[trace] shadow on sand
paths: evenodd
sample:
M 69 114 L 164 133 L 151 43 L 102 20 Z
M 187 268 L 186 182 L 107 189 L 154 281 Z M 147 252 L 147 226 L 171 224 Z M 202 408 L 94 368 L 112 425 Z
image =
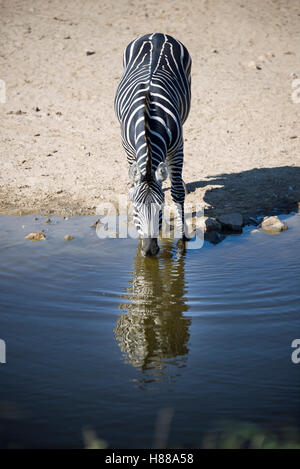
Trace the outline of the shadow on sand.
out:
M 298 211 L 298 202 L 300 202 L 300 167 L 296 166 L 282 166 L 284 167 L 262 168 L 257 168 L 239 173 L 221 174 L 213 176 L 209 176 L 204 180 L 200 180 L 192 182 L 186 184 L 187 193 L 190 194 L 200 189 L 199 196 L 200 198 L 200 192 L 205 204 L 205 215 L 213 217 L 227 213 L 237 212 L 241 213 L 244 217 L 250 216 L 271 215 L 293 211 Z

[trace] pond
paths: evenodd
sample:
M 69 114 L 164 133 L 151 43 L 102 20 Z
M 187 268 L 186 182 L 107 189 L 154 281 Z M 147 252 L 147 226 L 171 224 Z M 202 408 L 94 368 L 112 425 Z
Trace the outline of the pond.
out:
M 171 447 L 198 447 L 206 436 L 223 430 L 229 422 L 254 424 L 267 432 L 280 433 L 299 428 L 300 406 L 300 366 L 291 361 L 291 342 L 300 336 L 300 217 L 294 214 L 279 217 L 288 223 L 290 229 L 279 235 L 270 235 L 261 231 L 252 233 L 253 227 L 245 227 L 243 235 L 232 235 L 216 246 L 205 242 L 201 249 L 191 249 L 179 257 L 171 240 L 162 241 L 160 256 L 152 259 L 141 257 L 137 239 L 99 239 L 91 225 L 97 217 L 80 217 L 64 220 L 54 216 L 50 225 L 44 224 L 45 218 L 0 216 L 0 337 L 6 343 L 6 363 L 0 364 L 0 446 L 30 448 L 76 448 L 84 446 L 84 435 L 89 427 L 112 448 L 144 448 L 167 445 Z M 44 228 L 47 240 L 33 243 L 25 239 L 26 234 Z M 63 237 L 70 233 L 75 238 L 68 243 Z

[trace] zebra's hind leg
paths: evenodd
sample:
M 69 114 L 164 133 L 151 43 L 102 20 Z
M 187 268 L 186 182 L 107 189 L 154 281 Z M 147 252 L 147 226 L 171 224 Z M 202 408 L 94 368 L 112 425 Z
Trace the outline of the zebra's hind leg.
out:
M 129 170 L 128 172 L 131 183 L 131 185 L 128 191 L 128 199 L 132 201 L 133 199 L 135 187 L 135 180 L 139 177 L 138 173 L 138 169 L 137 165 L 136 160 L 131 154 L 127 153 L 127 161 L 129 165 Z

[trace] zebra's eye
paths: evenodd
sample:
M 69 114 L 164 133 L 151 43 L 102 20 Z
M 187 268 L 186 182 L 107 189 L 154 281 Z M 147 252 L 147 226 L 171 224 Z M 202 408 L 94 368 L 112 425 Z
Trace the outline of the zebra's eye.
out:
M 139 167 L 137 162 L 131 165 L 129 171 L 129 176 L 133 183 L 135 184 L 140 182 L 141 180 L 142 175 Z
M 162 162 L 158 165 L 155 174 L 156 179 L 159 184 L 162 184 L 163 181 L 167 179 L 168 175 L 168 169 L 166 163 Z

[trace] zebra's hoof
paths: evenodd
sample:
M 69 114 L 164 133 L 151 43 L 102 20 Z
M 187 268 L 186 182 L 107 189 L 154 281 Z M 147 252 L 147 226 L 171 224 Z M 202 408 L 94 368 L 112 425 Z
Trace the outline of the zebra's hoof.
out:
M 184 254 L 186 250 L 186 241 L 184 239 L 180 239 L 177 243 L 177 253 L 180 255 Z

